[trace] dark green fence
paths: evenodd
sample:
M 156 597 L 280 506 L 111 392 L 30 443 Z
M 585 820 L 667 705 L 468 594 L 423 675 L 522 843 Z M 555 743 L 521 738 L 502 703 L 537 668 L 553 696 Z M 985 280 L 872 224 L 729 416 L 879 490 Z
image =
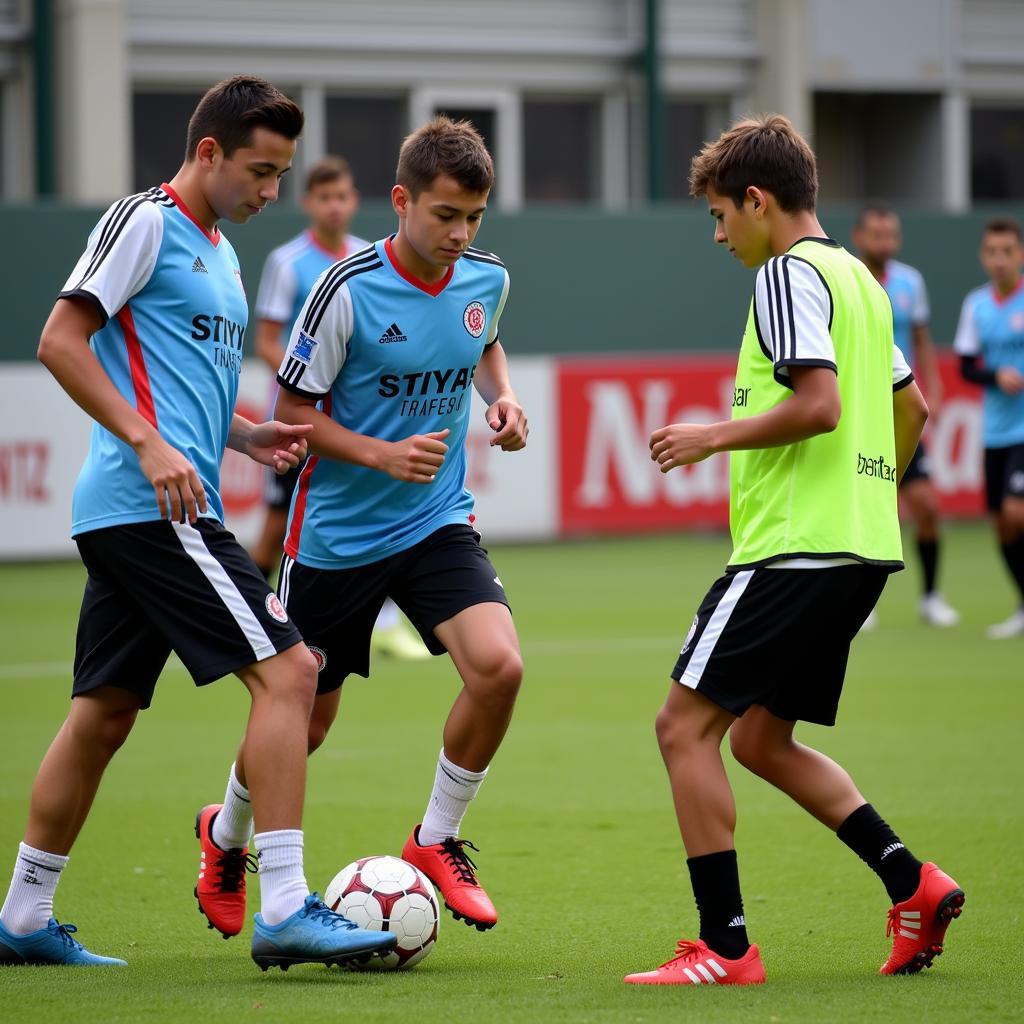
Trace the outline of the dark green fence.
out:
M 513 285 L 501 331 L 508 350 L 523 353 L 621 352 L 727 348 L 739 343 L 753 277 L 712 243 L 712 220 L 695 204 L 691 206 L 668 206 L 618 214 L 563 208 L 533 209 L 511 216 L 489 211 L 477 244 L 500 255 L 510 270 Z M 0 207 L 0 229 L 6 266 L 0 276 L 4 311 L 0 361 L 33 359 L 39 332 L 55 297 L 71 270 L 100 211 L 55 205 Z M 979 230 L 988 212 L 954 216 L 914 212 L 904 214 L 905 249 L 901 257 L 924 272 L 932 301 L 934 334 L 941 345 L 951 343 L 963 294 L 984 280 L 977 259 Z M 254 299 L 262 262 L 270 249 L 301 230 L 303 219 L 294 210 L 280 209 L 264 214 L 247 226 L 226 228 L 240 258 L 250 301 Z M 388 206 L 366 206 L 353 228 L 360 234 L 374 239 L 394 230 L 395 219 Z M 823 210 L 821 219 L 828 232 L 847 243 L 853 214 L 847 209 Z

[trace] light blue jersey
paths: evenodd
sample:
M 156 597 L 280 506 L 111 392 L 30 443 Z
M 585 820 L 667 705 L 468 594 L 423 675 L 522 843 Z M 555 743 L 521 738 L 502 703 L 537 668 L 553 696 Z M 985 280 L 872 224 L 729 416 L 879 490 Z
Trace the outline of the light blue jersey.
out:
M 311 230 L 306 230 L 293 239 L 271 251 L 266 260 L 261 278 L 255 306 L 255 314 L 257 318 L 282 324 L 281 345 L 286 346 L 290 337 L 292 327 L 306 299 L 320 275 L 334 263 L 343 260 L 369 245 L 366 240 L 347 234 L 341 251 L 333 252 L 323 247 L 316 239 Z
M 987 368 L 994 370 L 1009 366 L 1024 374 L 1024 276 L 1010 296 L 1000 297 L 990 284 L 971 291 L 964 300 L 954 345 L 955 351 L 963 356 L 980 356 Z M 1024 394 L 1010 395 L 993 385 L 985 387 L 983 401 L 983 442 L 985 447 L 997 448 L 1024 443 Z
M 321 400 L 324 412 L 353 432 L 392 441 L 449 428 L 448 454 L 431 485 L 405 483 L 376 470 L 313 456 L 308 462 L 293 495 L 285 548 L 290 557 L 313 568 L 336 569 L 368 564 L 407 549 L 445 525 L 472 522 L 473 497 L 465 487 L 466 469 L 465 445 L 475 369 L 485 347 L 498 341 L 498 326 L 508 291 L 508 275 L 498 258 L 471 247 L 435 286 L 415 279 L 397 263 L 389 239 L 375 244 L 324 272 L 308 298 L 293 329 L 278 379 L 281 386 L 299 395 Z
M 87 247 L 60 295 L 80 296 L 93 302 L 106 323 L 91 339 L 91 348 L 122 396 L 195 466 L 208 499 L 208 518 L 224 519 L 219 489 L 220 463 L 227 443 L 237 392 L 248 311 L 237 256 L 221 232 L 207 233 L 168 185 L 114 202 L 90 235 Z M 105 527 L 161 519 L 154 490 L 141 471 L 135 451 L 98 423 L 93 425 L 89 452 L 75 487 L 72 514 L 72 535 Z
M 922 275 L 915 268 L 895 260 L 890 260 L 886 265 L 885 274 L 881 282 L 889 297 L 893 312 L 894 340 L 908 364 L 913 365 L 914 357 L 913 332 L 914 327 L 926 325 L 930 318 L 927 293 Z

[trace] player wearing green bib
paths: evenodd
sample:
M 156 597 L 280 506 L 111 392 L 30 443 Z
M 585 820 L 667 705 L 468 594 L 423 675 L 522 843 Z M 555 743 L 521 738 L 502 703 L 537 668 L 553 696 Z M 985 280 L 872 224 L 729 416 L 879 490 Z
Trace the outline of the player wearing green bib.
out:
M 719 749 L 727 731 L 738 762 L 782 790 L 829 828 L 879 875 L 893 903 L 888 920 L 895 944 L 880 973 L 914 973 L 942 952 L 945 929 L 965 901 L 962 889 L 934 864 L 918 861 L 860 793 L 843 767 L 793 739 L 797 720 L 834 725 L 851 641 L 878 598 L 890 573 L 903 567 L 897 508 L 897 485 L 918 443 L 928 410 L 894 339 L 889 297 L 863 264 L 825 234 L 816 217 L 817 172 L 813 153 L 785 117 L 771 115 L 739 122 L 694 158 L 690 193 L 706 197 L 716 224 L 715 239 L 750 268 L 760 267 L 740 349 L 731 421 L 712 424 L 671 424 L 652 433 L 650 454 L 664 473 L 725 450 L 731 453 L 730 518 L 734 549 L 724 576 L 715 582 L 699 608 L 672 674 L 670 693 L 656 720 L 659 744 L 667 767 L 700 920 L 699 941 L 681 940 L 674 956 L 655 970 L 626 976 L 632 984 L 752 984 L 766 980 L 759 950 L 747 937 L 734 844 L 735 806 Z

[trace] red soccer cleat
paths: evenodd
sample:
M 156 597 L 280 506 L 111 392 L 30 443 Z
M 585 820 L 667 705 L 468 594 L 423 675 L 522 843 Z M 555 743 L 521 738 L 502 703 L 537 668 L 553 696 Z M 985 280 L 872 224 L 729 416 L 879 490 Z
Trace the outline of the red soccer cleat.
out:
M 212 823 L 222 804 L 205 806 L 196 816 L 195 833 L 200 842 L 201 856 L 198 882 L 194 890 L 199 906 L 199 911 L 207 917 L 210 930 L 216 928 L 226 940 L 242 931 L 245 917 L 246 895 L 245 873 L 257 871 L 256 860 L 245 847 L 224 851 L 213 841 L 211 833 Z
M 703 940 L 694 941 L 683 939 L 678 943 L 675 955 L 655 970 L 627 975 L 623 980 L 629 984 L 653 985 L 760 984 L 766 982 L 766 973 L 757 945 L 752 944 L 741 958 L 733 960 L 722 957 L 710 949 Z
M 910 898 L 893 906 L 889 911 L 886 935 L 894 935 L 893 950 L 879 972 L 884 975 L 917 973 L 923 968 L 931 966 L 935 958 L 943 952 L 944 935 L 951 920 L 960 916 L 966 895 L 953 879 L 940 870 L 936 864 L 929 862 L 922 866 L 918 888 Z
M 417 825 L 404 845 L 402 858 L 422 871 L 439 890 L 447 908 L 456 920 L 462 920 L 481 931 L 492 928 L 497 923 L 498 915 L 493 903 L 476 879 L 474 863 L 465 851 L 466 847 L 475 851 L 479 849 L 466 840 L 449 838 L 438 844 L 421 846 L 418 841 L 420 825 Z

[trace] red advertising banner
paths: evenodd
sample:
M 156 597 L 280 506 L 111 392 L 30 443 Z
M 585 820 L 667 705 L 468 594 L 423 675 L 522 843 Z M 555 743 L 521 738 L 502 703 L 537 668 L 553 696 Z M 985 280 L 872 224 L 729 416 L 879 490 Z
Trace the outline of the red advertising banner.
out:
M 564 360 L 556 364 L 559 430 L 560 529 L 563 535 L 591 532 L 636 532 L 683 526 L 725 526 L 728 521 L 728 460 L 722 455 L 663 475 L 649 457 L 648 442 L 651 431 L 671 422 L 711 422 L 730 417 L 733 398 L 735 356 L 711 354 L 704 356 Z M 940 363 L 946 398 L 929 427 L 927 439 L 933 477 L 947 514 L 967 516 L 983 512 L 980 403 L 979 390 L 960 380 L 956 358 L 944 353 Z

